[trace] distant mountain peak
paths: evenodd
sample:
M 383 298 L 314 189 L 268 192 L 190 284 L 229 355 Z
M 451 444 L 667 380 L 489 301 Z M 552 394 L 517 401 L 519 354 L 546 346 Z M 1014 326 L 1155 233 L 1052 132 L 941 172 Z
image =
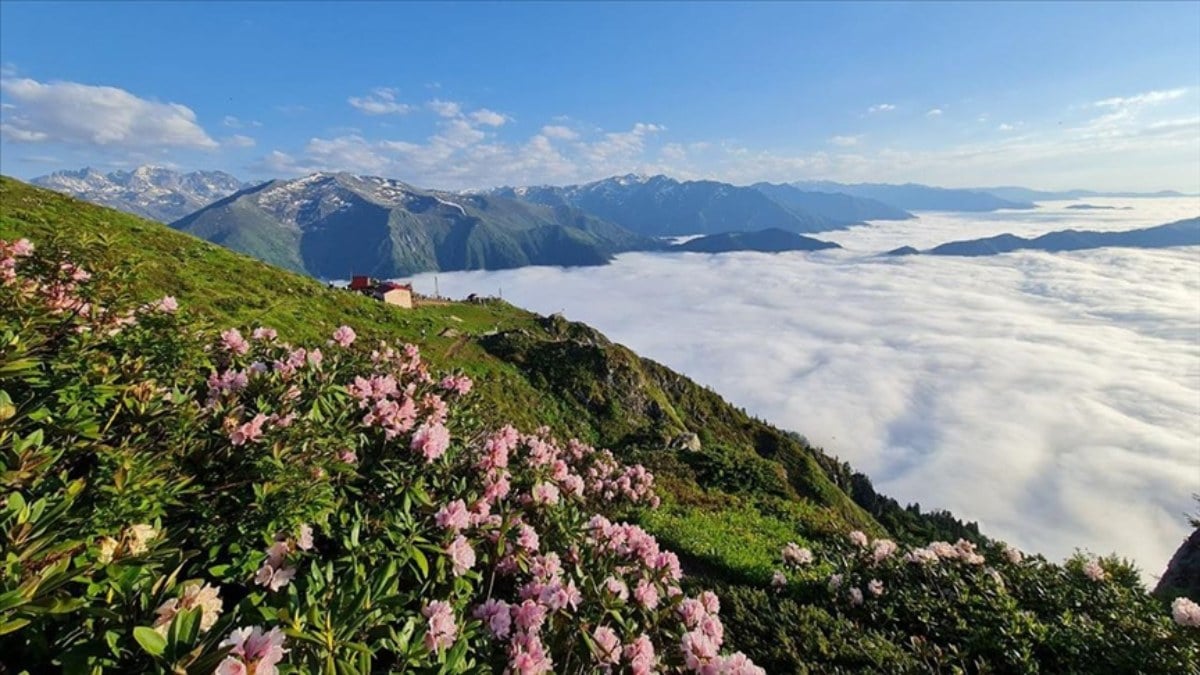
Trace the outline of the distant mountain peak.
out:
M 197 171 L 182 173 L 169 168 L 147 164 L 128 170 L 116 170 L 105 174 L 91 166 L 76 170 L 63 170 L 32 179 L 30 183 L 76 196 L 81 199 L 163 222 L 170 222 L 247 187 L 243 182 L 231 175 L 220 171 Z

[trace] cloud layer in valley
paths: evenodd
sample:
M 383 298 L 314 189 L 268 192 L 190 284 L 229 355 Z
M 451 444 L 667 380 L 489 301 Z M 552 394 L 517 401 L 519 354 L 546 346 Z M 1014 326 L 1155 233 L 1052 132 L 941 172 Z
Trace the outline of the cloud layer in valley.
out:
M 874 252 L 912 242 L 920 246 L 1005 232 L 1036 234 L 1062 228 L 1126 229 L 1200 214 L 1200 202 L 1193 200 L 1102 200 L 1136 209 L 1101 215 L 1066 211 L 1064 202 L 1033 212 L 971 216 L 926 213 L 921 219 L 822 235 L 847 245 L 847 250 L 805 254 L 629 254 L 607 267 L 438 274 L 443 294 L 491 293 L 543 313 L 559 311 L 602 329 L 612 338 L 695 378 L 756 415 L 800 433 L 868 474 L 883 493 L 979 521 L 988 534 L 1058 558 L 1079 547 L 1131 556 L 1151 575 L 1158 574 L 1188 530 L 1185 519 L 1200 482 L 1200 249 L 1152 250 L 1105 249 L 1069 254 L 1024 253 L 985 258 L 881 257 Z M 432 278 L 421 276 L 417 288 L 432 292 Z

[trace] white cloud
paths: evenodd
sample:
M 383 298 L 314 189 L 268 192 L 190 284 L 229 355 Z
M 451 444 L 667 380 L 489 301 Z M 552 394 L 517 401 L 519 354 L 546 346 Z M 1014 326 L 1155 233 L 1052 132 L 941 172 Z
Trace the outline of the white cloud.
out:
M 997 128 L 998 131 L 1005 132 L 1013 131 L 1016 127 L 1010 124 L 1006 123 L 1001 123 Z
M 573 140 L 578 138 L 579 134 L 568 127 L 559 125 L 548 125 L 542 127 L 541 134 L 549 138 L 559 140 Z
M 461 116 L 461 107 L 457 102 L 435 99 L 428 102 L 428 107 L 440 116 L 448 118 L 453 118 Z
M 848 147 L 857 146 L 862 140 L 863 136 L 861 135 L 835 135 L 828 140 L 830 144 L 840 147 Z
M 222 124 L 227 127 L 234 129 L 240 129 L 250 127 L 261 127 L 262 123 L 255 120 L 242 120 L 235 116 L 227 115 L 222 119 Z
M 471 120 L 479 124 L 494 127 L 498 127 L 503 125 L 510 119 L 500 113 L 484 108 L 471 112 L 469 116 Z
M 372 90 L 371 94 L 363 97 L 349 97 L 348 102 L 351 106 L 368 115 L 401 115 L 409 113 L 414 107 L 396 100 L 397 90 L 385 87 L 378 87 Z
M 893 111 L 897 108 L 894 104 L 888 103 L 882 103 L 870 106 L 867 110 L 868 114 L 874 114 L 882 112 L 888 112 Z
M 233 148 L 245 148 L 254 147 L 256 143 L 255 139 L 244 135 L 236 134 L 225 138 L 222 141 L 222 146 Z
M 458 296 L 504 288 L 505 299 L 544 313 L 565 309 L 567 317 L 588 322 L 623 344 L 683 372 L 760 417 L 800 433 L 870 475 L 880 492 L 930 508 L 948 508 L 961 518 L 979 520 L 986 533 L 1059 559 L 1079 547 L 1129 556 L 1156 575 L 1189 529 L 1182 518 L 1197 490 L 1196 438 L 1200 436 L 1199 315 L 1200 278 L 1193 274 L 1197 250 L 1144 251 L 1113 249 L 1067 254 L 1026 253 L 987 258 L 878 257 L 869 253 L 908 243 L 927 246 L 933 237 L 966 238 L 1010 231 L 1026 235 L 1075 226 L 1121 230 L 1200 211 L 1200 200 L 1129 201 L 1136 209 L 1099 216 L 1062 209 L 1034 213 L 937 216 L 823 235 L 855 248 L 818 254 L 624 255 L 611 267 L 565 269 L 538 267 L 502 272 L 438 273 L 442 292 Z M 417 277 L 418 288 L 433 285 L 429 277 Z M 601 301 L 586 289 L 606 288 Z
M 928 117 L 939 117 L 943 115 L 944 111 L 939 108 L 932 108 L 924 114 Z
M 3 127 L 4 138 L 16 142 L 50 142 L 131 150 L 174 148 L 211 149 L 219 146 L 197 122 L 195 113 L 185 105 L 146 100 L 120 88 L 67 82 L 42 83 L 28 78 L 0 78 L 0 90 L 14 107 L 5 111 Z
M 1151 91 L 1127 97 L 1113 97 L 1097 101 L 1091 104 L 1096 107 L 1104 107 L 1121 108 L 1135 106 L 1155 105 L 1184 97 L 1188 93 L 1188 88 L 1175 88 L 1177 89 Z

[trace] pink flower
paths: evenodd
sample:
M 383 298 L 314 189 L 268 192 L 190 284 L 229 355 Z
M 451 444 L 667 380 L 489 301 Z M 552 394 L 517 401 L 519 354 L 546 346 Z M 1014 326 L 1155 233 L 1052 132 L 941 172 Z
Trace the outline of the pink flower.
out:
M 1178 597 L 1172 603 L 1172 616 L 1177 625 L 1187 627 L 1200 628 L 1200 605 L 1185 597 Z
M 904 561 L 909 563 L 918 564 L 929 564 L 938 562 L 939 558 L 937 554 L 928 548 L 917 548 L 912 550 L 904 556 Z
M 896 544 L 891 539 L 880 539 L 875 541 L 872 554 L 872 563 L 878 564 L 884 561 L 896 552 L 898 548 Z
M 597 664 L 610 666 L 618 664 L 620 660 L 621 652 L 620 640 L 615 631 L 607 626 L 598 626 L 593 632 L 592 637 L 596 647 L 594 655 Z
M 173 313 L 178 310 L 178 303 L 174 297 L 167 295 L 151 304 L 151 310 L 164 313 Z
M 285 636 L 279 628 L 273 628 L 267 633 L 257 626 L 252 627 L 235 629 L 220 643 L 219 647 L 232 647 L 228 655 L 217 668 L 216 673 L 220 675 L 250 673 L 257 675 L 277 675 L 276 665 L 281 661 L 286 651 L 283 647 Z
M 439 527 L 446 529 L 453 533 L 456 533 L 468 527 L 471 520 L 470 513 L 467 508 L 464 501 L 460 499 L 454 501 L 440 509 L 435 516 L 435 521 Z
M 707 612 L 710 614 L 715 615 L 719 613 L 720 609 L 719 597 L 714 593 L 710 591 L 704 591 L 699 594 L 699 599 Z
M 646 609 L 652 610 L 656 608 L 659 602 L 659 594 L 656 586 L 651 582 L 642 578 L 634 589 L 633 596 L 636 602 Z
M 21 238 L 11 244 L 8 251 L 15 257 L 27 257 L 33 254 L 34 246 L 27 238 Z
M 355 464 L 359 461 L 354 450 L 347 448 L 340 451 L 338 455 L 339 460 L 347 464 Z
M 255 584 L 267 587 L 270 591 L 274 592 L 279 590 L 290 582 L 296 573 L 296 569 L 293 567 L 274 568 L 270 563 L 265 563 L 257 572 L 255 579 Z
M 424 643 L 427 649 L 434 652 L 438 652 L 453 645 L 457 634 L 457 626 L 452 607 L 448 603 L 441 601 L 432 601 L 421 612 L 428 620 L 427 634 L 424 639 Z
M 221 332 L 221 338 L 222 344 L 227 351 L 233 354 L 240 355 L 246 354 L 249 350 L 249 344 L 237 329 L 231 328 Z
M 531 489 L 531 496 L 534 504 L 543 505 L 554 505 L 558 503 L 560 498 L 560 494 L 558 489 L 554 484 L 545 482 L 540 482 Z
M 356 340 L 356 333 L 350 326 L 342 325 L 333 332 L 332 341 L 341 347 L 347 348 Z
M 263 433 L 262 428 L 268 419 L 267 415 L 257 414 L 252 420 L 237 427 L 230 435 L 230 443 L 234 446 L 240 446 L 249 442 L 253 442 L 261 438 Z
M 257 327 L 252 332 L 252 339 L 259 341 L 274 341 L 277 337 L 277 333 L 274 329 L 262 327 Z
M 507 638 L 511 631 L 512 618 L 510 605 L 503 601 L 494 599 L 490 599 L 475 609 L 474 616 L 484 622 L 492 636 L 502 639 Z
M 539 631 L 545 619 L 546 611 L 542 606 L 532 600 L 525 600 L 519 605 L 512 608 L 513 619 L 516 625 L 519 630 L 528 633 L 535 633 Z
M 861 548 L 866 548 L 868 544 L 868 538 L 866 534 L 858 530 L 854 530 L 848 536 L 850 542 L 854 545 Z
M 867 588 L 870 593 L 874 596 L 881 596 L 884 592 L 884 586 L 883 582 L 877 579 L 873 579 L 868 583 Z
M 681 646 L 686 667 L 693 671 L 698 671 L 718 657 L 719 647 L 710 637 L 698 631 L 692 631 L 682 635 Z
M 828 583 L 828 588 L 831 593 L 837 591 L 841 586 L 843 582 L 843 575 L 839 574 L 831 574 Z
M 1019 564 L 1023 561 L 1023 554 L 1019 549 L 1006 545 L 1004 545 L 1003 554 L 1010 564 L 1014 565 Z
M 457 577 L 464 574 L 476 564 L 476 555 L 474 550 L 465 537 L 459 535 L 447 547 L 446 552 L 452 564 L 452 574 Z
M 853 606 L 860 606 L 863 602 L 863 594 L 861 590 L 856 587 L 849 588 L 849 594 L 850 604 Z
M 537 635 L 530 633 L 518 633 L 514 637 L 509 649 L 510 663 L 506 673 L 513 673 L 519 675 L 544 675 L 553 671 L 553 662 L 546 653 L 545 649 Z
M 776 570 L 773 574 L 771 582 L 772 588 L 778 591 L 786 587 L 788 582 L 786 576 L 782 571 Z
M 699 599 L 685 598 L 675 610 L 679 615 L 684 626 L 690 629 L 694 629 L 698 627 L 702 619 L 707 615 L 707 611 Z
M 782 557 L 785 564 L 797 566 L 811 564 L 814 558 L 812 553 L 809 549 L 799 547 L 796 543 L 792 542 L 786 545 L 782 552 Z
M 313 530 L 311 526 L 307 524 L 302 524 L 300 527 L 300 533 L 297 539 L 297 548 L 306 551 L 313 549 L 313 542 L 312 538 L 313 534 Z
M 451 375 L 443 378 L 440 383 L 442 389 L 456 393 L 461 396 L 468 394 L 472 388 L 473 384 L 472 380 L 468 377 L 464 375 L 456 376 Z
M 519 528 L 519 533 L 517 539 L 517 545 L 526 551 L 533 553 L 538 551 L 540 545 L 540 541 L 537 532 L 533 527 L 523 523 Z
M 429 464 L 443 455 L 449 446 L 450 440 L 449 430 L 441 424 L 422 424 L 413 435 L 411 443 L 412 449 L 422 454 Z
M 737 652 L 733 654 L 719 659 L 719 667 L 715 672 L 721 675 L 766 675 L 766 670 L 757 666 L 747 657 L 741 652 Z
M 603 586 L 605 590 L 621 602 L 625 602 L 629 596 L 629 592 L 627 584 L 623 581 L 614 577 L 610 576 L 604 581 Z
M 1083 573 L 1091 580 L 1095 582 L 1103 582 L 1107 577 L 1107 573 L 1097 560 L 1090 560 L 1083 565 Z
M 645 635 L 641 635 L 624 648 L 624 657 L 629 664 L 633 675 L 651 675 L 657 663 L 654 648 L 650 638 Z

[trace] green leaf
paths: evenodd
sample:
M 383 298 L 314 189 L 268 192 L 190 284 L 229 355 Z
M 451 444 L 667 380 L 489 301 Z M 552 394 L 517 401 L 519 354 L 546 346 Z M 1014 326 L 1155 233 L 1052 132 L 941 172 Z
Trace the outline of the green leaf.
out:
M 429 564 L 425 555 L 414 545 L 411 550 L 413 560 L 421 571 L 424 577 L 429 577 Z
M 144 651 L 153 656 L 161 656 L 164 652 L 167 645 L 166 639 L 150 627 L 140 626 L 134 628 L 133 634 L 135 639 L 143 649 Z

